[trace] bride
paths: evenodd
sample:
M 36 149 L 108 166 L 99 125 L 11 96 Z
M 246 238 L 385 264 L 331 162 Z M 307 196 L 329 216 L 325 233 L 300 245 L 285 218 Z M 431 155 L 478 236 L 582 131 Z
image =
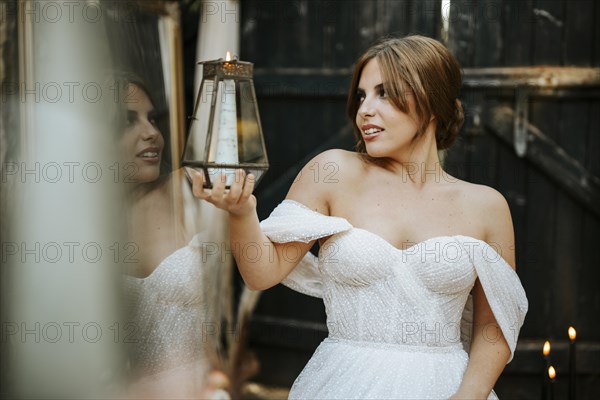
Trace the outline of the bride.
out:
M 290 398 L 412 398 L 496 399 L 493 387 L 506 364 L 511 360 L 528 305 L 525 294 L 515 270 L 514 236 L 509 207 L 501 194 L 490 188 L 453 178 L 444 171 L 437 152 L 451 147 L 463 122 L 463 109 L 458 99 L 461 86 L 460 66 L 447 49 L 435 40 L 420 36 L 385 39 L 368 49 L 357 61 L 348 97 L 348 113 L 357 134 L 356 152 L 329 150 L 315 157 L 300 173 L 282 203 L 262 223 L 258 220 L 253 192 L 254 177 L 239 170 L 229 192 L 222 181 L 211 190 L 203 189 L 202 174 L 194 174 L 193 194 L 229 212 L 230 238 L 240 272 L 249 288 L 263 291 L 281 282 L 298 291 L 324 299 L 329 333 L 291 388 Z M 337 169 L 336 183 L 313 180 L 309 170 L 314 163 L 336 163 Z M 250 242 L 263 247 L 260 261 L 245 259 L 242 250 Z M 318 260 L 308 252 L 317 239 L 321 245 Z

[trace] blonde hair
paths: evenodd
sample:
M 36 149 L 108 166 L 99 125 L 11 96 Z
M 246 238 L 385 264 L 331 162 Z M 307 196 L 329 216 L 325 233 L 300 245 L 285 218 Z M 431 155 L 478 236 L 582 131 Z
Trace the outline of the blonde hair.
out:
M 367 158 L 365 143 L 360 130 L 356 123 L 356 117 L 360 104 L 357 94 L 358 85 L 363 68 L 372 59 L 377 60 L 383 79 L 383 84 L 386 95 L 401 112 L 409 113 L 406 91 L 410 91 L 414 94 L 416 114 L 418 118 L 418 129 L 413 141 L 424 135 L 432 116 L 435 117 L 436 125 L 435 137 L 438 150 L 448 149 L 454 143 L 464 120 L 464 113 L 461 102 L 458 98 L 462 82 L 460 67 L 457 61 L 447 48 L 435 39 L 417 35 L 400 38 L 386 38 L 369 48 L 358 60 L 355 67 L 347 102 L 347 113 L 353 124 L 357 141 L 356 150 Z

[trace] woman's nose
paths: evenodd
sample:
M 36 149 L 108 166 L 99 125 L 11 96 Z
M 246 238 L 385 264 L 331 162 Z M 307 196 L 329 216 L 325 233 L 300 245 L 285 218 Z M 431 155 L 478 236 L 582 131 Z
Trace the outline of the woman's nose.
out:
M 150 122 L 149 121 L 145 121 L 142 134 L 142 138 L 145 140 L 152 140 L 156 138 L 156 137 L 160 135 L 160 133 L 156 127 Z
M 359 116 L 363 118 L 371 116 L 373 116 L 375 111 L 373 106 L 371 102 L 366 99 L 360 104 L 358 111 Z

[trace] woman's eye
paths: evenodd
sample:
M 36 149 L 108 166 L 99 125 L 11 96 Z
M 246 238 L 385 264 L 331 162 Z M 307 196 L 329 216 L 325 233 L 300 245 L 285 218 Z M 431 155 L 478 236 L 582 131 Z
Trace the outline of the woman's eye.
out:
M 158 115 L 156 111 L 154 110 L 152 110 L 152 111 L 148 113 L 148 120 L 152 125 L 156 127 L 157 125 Z
M 385 89 L 382 87 L 379 91 L 379 96 L 382 97 L 386 97 Z
M 362 103 L 364 101 L 365 97 L 364 93 L 357 93 L 356 95 L 356 99 L 358 103 Z
M 133 111 L 127 111 L 126 122 L 128 126 L 130 126 L 136 123 L 137 119 L 137 112 Z

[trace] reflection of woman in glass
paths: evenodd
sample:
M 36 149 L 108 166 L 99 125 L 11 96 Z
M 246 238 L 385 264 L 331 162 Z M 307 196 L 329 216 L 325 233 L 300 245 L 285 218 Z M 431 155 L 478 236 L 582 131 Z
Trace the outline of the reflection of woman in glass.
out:
M 130 233 L 134 243 L 141 249 L 136 255 L 137 262 L 128 266 L 136 269 L 127 272 L 138 277 L 150 277 L 165 258 L 170 254 L 187 243 L 189 239 L 174 219 L 173 200 L 171 182 L 172 174 L 160 174 L 165 156 L 165 140 L 158 127 L 157 120 L 158 116 L 148 91 L 140 79 L 130 75 L 123 75 L 123 82 L 119 85 L 121 105 L 120 127 L 122 133 L 119 144 L 121 150 L 119 167 L 122 178 L 126 185 L 129 203 Z
M 165 141 L 158 127 L 156 110 L 148 90 L 140 79 L 128 74 L 118 76 L 120 105 L 120 150 L 121 168 L 127 188 L 129 248 L 134 256 L 126 259 L 126 297 L 131 299 L 132 324 L 128 327 L 132 344 L 131 367 L 135 382 L 132 386 L 133 395 L 145 397 L 197 397 L 206 393 L 205 379 L 209 370 L 207 339 L 202 337 L 211 318 L 204 294 L 204 265 L 211 262 L 210 255 L 203 254 L 202 243 L 207 241 L 206 232 L 196 234 L 195 229 L 187 227 L 180 216 L 182 197 L 189 188 L 179 171 L 160 175 L 164 157 Z
M 120 142 L 120 146 L 123 151 L 122 158 L 123 163 L 133 166 L 135 171 L 135 180 L 139 183 L 155 182 L 159 179 L 161 162 L 165 142 L 156 122 L 156 111 L 147 91 L 141 82 L 129 82 L 123 89 L 125 93 L 122 97 L 126 107 L 123 133 Z

